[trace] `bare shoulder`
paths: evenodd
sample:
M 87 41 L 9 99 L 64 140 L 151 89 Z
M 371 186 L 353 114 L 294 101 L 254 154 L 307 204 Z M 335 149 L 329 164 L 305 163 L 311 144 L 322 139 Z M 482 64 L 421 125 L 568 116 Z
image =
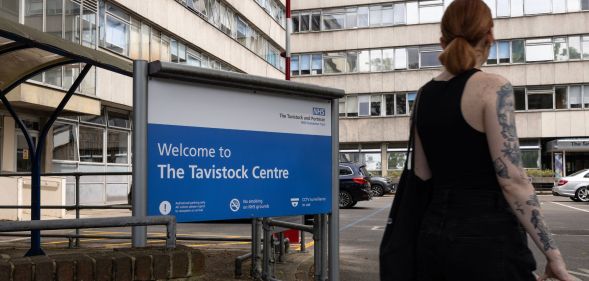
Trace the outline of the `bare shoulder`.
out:
M 481 72 L 477 72 L 469 81 L 467 87 L 477 93 L 478 97 L 483 100 L 488 101 L 495 101 L 498 94 L 511 94 L 513 90 L 512 91 L 512 86 L 508 79 L 500 75 L 491 73 Z

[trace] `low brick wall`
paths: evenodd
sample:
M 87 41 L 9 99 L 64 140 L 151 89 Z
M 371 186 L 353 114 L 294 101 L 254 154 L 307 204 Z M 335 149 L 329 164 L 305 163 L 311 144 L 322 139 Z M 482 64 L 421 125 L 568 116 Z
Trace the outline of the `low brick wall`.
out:
M 49 256 L 29 257 L 6 259 L 0 261 L 0 281 L 49 281 L 53 280 L 64 281 L 89 281 L 94 280 L 103 281 L 164 280 L 196 280 L 197 276 L 204 272 L 205 256 L 199 250 L 179 245 L 176 249 L 167 250 L 160 248 L 119 249 L 109 252 L 105 252 L 65 254 L 58 254 Z

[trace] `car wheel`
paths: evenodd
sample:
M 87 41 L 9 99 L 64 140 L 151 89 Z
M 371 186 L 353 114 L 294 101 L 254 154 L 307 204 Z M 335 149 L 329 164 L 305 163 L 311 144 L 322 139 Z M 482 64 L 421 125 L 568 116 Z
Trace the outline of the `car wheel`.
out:
M 357 206 L 355 205 L 359 202 L 356 201 L 352 201 L 354 202 L 349 206 L 352 207 Z
M 384 195 L 384 190 L 383 186 L 379 185 L 373 185 L 372 188 L 373 197 L 380 197 Z
M 572 197 L 568 197 L 573 201 L 578 202 L 580 202 L 578 198 L 574 196 L 570 196 Z
M 345 191 L 340 191 L 339 194 L 339 207 L 342 208 L 349 208 L 353 206 L 354 202 L 354 201 L 351 194 L 349 192 Z
M 589 188 L 586 186 L 582 187 L 581 187 L 576 191 L 575 196 L 578 200 L 580 202 L 589 202 Z

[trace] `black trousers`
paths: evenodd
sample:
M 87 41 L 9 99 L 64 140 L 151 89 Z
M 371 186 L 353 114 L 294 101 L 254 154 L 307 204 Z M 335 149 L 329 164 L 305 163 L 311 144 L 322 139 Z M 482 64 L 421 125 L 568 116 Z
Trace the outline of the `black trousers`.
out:
M 532 254 L 527 245 L 527 236 L 517 219 L 510 210 L 502 194 L 496 191 L 489 192 L 477 190 L 468 191 L 436 190 L 424 219 L 418 241 L 417 257 L 418 267 L 418 281 L 502 281 L 532 281 L 536 280 L 532 272 L 536 269 L 536 264 Z

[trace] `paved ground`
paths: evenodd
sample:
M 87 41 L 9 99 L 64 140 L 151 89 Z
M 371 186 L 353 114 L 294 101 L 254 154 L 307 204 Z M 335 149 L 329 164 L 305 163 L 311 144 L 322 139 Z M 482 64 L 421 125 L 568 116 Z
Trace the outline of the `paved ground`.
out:
M 383 232 L 383 228 L 393 197 L 387 196 L 367 202 L 361 202 L 353 209 L 341 210 L 340 224 L 341 228 L 340 246 L 341 252 L 341 281 L 378 280 L 378 248 Z M 566 259 L 571 273 L 579 280 L 589 280 L 589 226 L 589 203 L 577 203 L 563 197 L 548 196 L 540 196 L 547 221 L 555 234 L 556 239 Z M 204 280 L 229 280 L 233 275 L 233 263 L 234 257 L 248 252 L 250 244 L 246 242 L 211 242 L 185 241 L 180 243 L 204 250 L 213 271 L 208 273 Z M 221 235 L 227 237 L 247 237 L 250 233 L 250 226 L 246 222 L 229 224 L 221 223 L 193 224 L 183 224 L 179 226 L 178 232 L 181 237 Z M 296 253 L 289 255 L 290 263 L 280 265 L 277 269 L 277 275 L 285 280 L 312 280 L 309 276 L 313 260 L 311 252 L 304 254 Z M 104 248 L 129 247 L 129 240 L 82 239 L 82 246 L 90 248 Z M 129 229 L 102 229 L 82 231 L 87 234 L 129 235 Z M 0 237 L 0 247 L 26 246 L 27 241 L 22 238 L 10 238 Z M 65 239 L 44 239 L 44 248 L 55 249 L 68 247 Z M 544 259 L 539 255 L 537 250 L 533 248 L 537 257 L 539 272 L 543 271 Z M 161 235 L 165 229 L 154 227 L 148 231 L 156 235 Z M 244 263 L 244 272 L 247 276 L 250 263 Z M 150 244 L 163 244 L 163 241 L 153 240 Z M 312 248 L 312 243 L 307 239 L 307 245 Z

